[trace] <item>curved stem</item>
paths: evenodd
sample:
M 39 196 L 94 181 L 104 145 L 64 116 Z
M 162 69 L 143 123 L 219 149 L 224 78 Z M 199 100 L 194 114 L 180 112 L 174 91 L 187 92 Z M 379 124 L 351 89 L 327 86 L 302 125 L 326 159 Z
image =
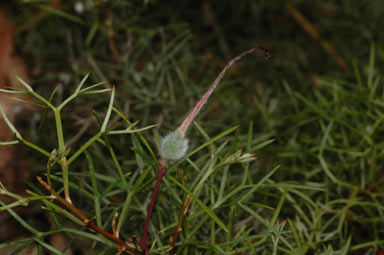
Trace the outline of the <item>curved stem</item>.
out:
M 197 103 L 193 109 L 186 118 L 178 129 L 182 134 L 184 134 L 193 120 L 199 112 L 203 105 L 205 104 L 212 93 L 221 80 L 228 69 L 236 62 L 246 55 L 251 53 L 255 51 L 256 50 L 262 50 L 264 54 L 264 59 L 270 58 L 270 56 L 269 52 L 266 48 L 259 46 L 255 48 L 252 48 L 243 52 L 239 55 L 234 58 L 230 61 L 227 64 L 219 74 L 217 77 L 203 96 Z

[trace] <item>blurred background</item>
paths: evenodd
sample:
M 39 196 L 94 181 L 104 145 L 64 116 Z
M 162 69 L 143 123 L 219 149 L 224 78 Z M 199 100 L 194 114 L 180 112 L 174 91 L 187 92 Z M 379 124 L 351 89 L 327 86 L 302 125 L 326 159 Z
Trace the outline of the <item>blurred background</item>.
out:
M 274 181 L 293 181 L 325 187 L 326 193 L 307 193 L 310 203 L 304 197 L 284 208 L 282 217 L 298 218 L 307 216 L 307 232 L 300 233 L 303 246 L 308 245 L 303 254 L 322 254 L 323 248 L 331 245 L 337 254 L 384 254 L 384 227 L 383 120 L 384 94 L 382 76 L 384 53 L 384 2 L 380 0 L 360 1 L 303 0 L 271 1 L 256 0 L 224 1 L 92 0 L 17 0 L 0 2 L 0 87 L 21 87 L 14 75 L 19 76 L 47 99 L 59 85 L 54 102 L 60 102 L 74 90 L 76 84 L 90 71 L 90 82 L 108 81 L 107 87 L 116 86 L 117 96 L 115 104 L 131 121 L 139 120 L 141 126 L 159 123 L 159 128 L 144 133 L 152 146 L 156 146 L 160 137 L 179 125 L 187 113 L 229 60 L 250 47 L 261 46 L 269 49 L 272 57 L 266 61 L 260 53 L 244 57 L 230 69 L 196 121 L 212 136 L 234 125 L 239 125 L 239 139 L 246 140 L 249 124 L 253 123 L 254 130 L 253 143 L 275 138 L 275 142 L 257 152 L 258 176 L 264 176 L 267 170 L 279 164 L 281 168 Z M 43 173 L 47 159 L 22 146 L 0 147 L 0 180 L 9 190 L 21 194 L 35 184 L 34 177 Z M 55 144 L 55 127 L 43 111 L 20 103 L 1 93 L 0 103 L 9 117 L 26 137 L 50 151 Z M 67 146 L 79 146 L 96 131 L 97 121 L 90 112 L 94 109 L 101 110 L 108 103 L 108 97 L 96 95 L 75 100 L 63 114 Z M 0 212 L 0 242 L 24 238 L 29 234 L 5 212 Z M 37 203 L 16 211 L 30 223 L 48 230 L 52 223 Z M 0 141 L 13 140 L 13 134 L 0 118 Z M 191 128 L 192 148 L 205 141 L 195 128 Z M 122 156 L 128 150 L 130 143 L 122 139 L 114 142 Z M 68 246 L 65 236 L 58 235 L 50 241 L 57 246 Z M 73 245 L 67 254 L 86 254 L 80 247 Z M 9 203 L 12 199 L 1 197 L 2 202 Z M 301 211 L 296 208 L 296 202 L 300 204 Z

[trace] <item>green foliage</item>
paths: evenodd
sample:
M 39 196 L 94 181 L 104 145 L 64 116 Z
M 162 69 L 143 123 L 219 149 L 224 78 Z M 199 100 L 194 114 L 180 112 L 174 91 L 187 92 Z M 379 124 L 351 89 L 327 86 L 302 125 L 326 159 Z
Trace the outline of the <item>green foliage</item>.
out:
M 383 163 L 383 100 L 382 75 L 383 59 L 382 8 L 380 1 L 292 1 L 315 25 L 321 36 L 332 44 L 351 67 L 351 71 L 342 71 L 322 49 L 320 42 L 310 38 L 284 9 L 283 1 L 221 1 L 211 5 L 218 30 L 205 22 L 201 2 L 108 1 L 81 1 L 86 9 L 78 14 L 70 3 L 59 9 L 51 6 L 48 1 L 26 1 L 15 15 L 15 22 L 20 24 L 35 17 L 29 7 L 46 12 L 47 16 L 18 37 L 16 44 L 22 55 L 28 57 L 35 74 L 33 84 L 25 84 L 25 91 L 6 91 L 12 93 L 28 93 L 38 98 L 32 104 L 43 109 L 40 129 L 32 136 L 5 117 L 6 122 L 15 135 L 15 141 L 1 141 L 1 145 L 23 144 L 33 149 L 28 151 L 35 159 L 35 166 L 30 174 L 51 182 L 57 193 L 63 197 L 68 193 L 74 205 L 98 227 L 111 233 L 115 230 L 132 247 L 137 245 L 133 236 L 140 237 L 156 176 L 156 167 L 161 139 L 168 130 L 174 130 L 230 58 L 251 46 L 262 44 L 271 50 L 272 59 L 266 62 L 258 57 L 245 59 L 229 72 L 215 93 L 215 100 L 207 104 L 189 131 L 190 152 L 169 164 L 167 174 L 161 187 L 149 230 L 149 245 L 151 254 L 167 254 L 171 248 L 170 237 L 175 235 L 181 218 L 181 230 L 175 242 L 174 253 L 179 254 L 356 254 L 372 255 L 384 250 Z M 0 248 L 21 244 L 12 254 L 19 254 L 28 246 L 36 243 L 40 254 L 63 254 L 66 250 L 58 250 L 49 243 L 49 237 L 56 233 L 64 233 L 70 246 L 79 253 L 114 254 L 119 245 L 84 226 L 84 221 L 56 200 L 34 178 L 26 180 L 29 188 L 25 198 L 0 186 L 0 193 L 15 199 L 9 204 L 1 203 L 1 210 L 7 211 L 30 235 L 20 240 L 4 241 Z M 32 203 L 43 205 L 41 215 L 49 215 L 54 223 L 49 230 L 38 229 L 17 213 L 15 207 L 24 208 Z M 58 82 L 63 83 L 51 92 Z
M 381 80 L 380 75 L 373 76 L 375 48 L 372 44 L 368 72 L 364 82 L 358 67 L 355 67 L 356 82 L 349 82 L 328 77 L 319 78 L 319 87 L 310 95 L 304 95 L 298 92 L 291 92 L 289 85 L 285 82 L 285 87 L 291 96 L 296 114 L 291 116 L 290 122 L 296 123 L 285 135 L 290 135 L 291 139 L 287 140 L 287 148 L 279 154 L 287 160 L 284 169 L 292 169 L 301 181 L 322 183 L 327 190 L 322 194 L 309 194 L 304 197 L 308 201 L 317 201 L 306 204 L 310 211 L 310 217 L 304 215 L 298 211 L 302 216 L 299 221 L 302 229 L 298 228 L 300 238 L 298 242 L 304 252 L 309 249 L 316 249 L 319 245 L 327 242 L 333 247 L 343 247 L 343 251 L 353 251 L 374 245 L 383 245 L 383 208 L 381 200 L 383 178 L 378 167 L 383 164 L 379 155 L 384 145 L 380 138 L 383 131 L 383 90 L 378 85 Z M 316 229 L 313 234 L 306 236 L 308 229 Z M 355 229 L 359 229 L 359 234 L 354 234 Z
M 147 196 L 142 194 L 151 181 L 143 183 L 153 168 L 153 164 L 141 144 L 149 144 L 143 139 L 141 143 L 132 136 L 136 154 L 144 160 L 141 164 L 137 163 L 138 168 L 133 175 L 124 173 L 109 138 L 112 134 L 134 134 L 154 126 L 137 129 L 124 118 L 122 123 L 108 128 L 115 95 L 114 89 L 91 90 L 97 87 L 92 85 L 82 89 L 88 75 L 80 82 L 73 94 L 56 107 L 35 92 L 28 84 L 22 82 L 27 90 L 19 90 L 38 99 L 54 112 L 55 121 L 57 129 L 58 148 L 49 153 L 44 149 L 27 141 L 18 133 L 16 142 L 24 144 L 38 151 L 48 158 L 46 177 L 47 184 L 38 176 L 39 183 L 51 194 L 46 196 L 34 185 L 35 192 L 28 190 L 29 197 L 25 198 L 7 191 L 5 187 L 1 187 L 1 193 L 14 198 L 18 201 L 8 205 L 2 204 L 1 210 L 6 210 L 23 226 L 32 233 L 33 237 L 22 241 L 24 249 L 33 242 L 55 254 L 64 254 L 45 242 L 45 237 L 58 232 L 70 233 L 96 241 L 99 250 L 104 246 L 123 247 L 116 241 L 107 237 L 102 230 L 113 224 L 113 234 L 118 233 L 122 236 L 137 235 L 137 226 L 141 226 L 134 211 L 144 207 Z M 186 217 L 184 225 L 186 230 L 175 247 L 180 251 L 186 249 L 197 252 L 208 248 L 194 235 L 205 232 L 205 223 L 208 224 L 211 237 L 209 250 L 213 252 L 242 249 L 240 244 L 245 238 L 232 239 L 232 220 L 237 217 L 231 215 L 230 222 L 226 215 L 239 209 L 243 209 L 253 215 L 272 232 L 263 238 L 276 235 L 275 243 L 281 240 L 293 253 L 294 249 L 283 235 L 283 228 L 277 230 L 250 207 L 253 193 L 262 188 L 277 168 L 273 170 L 265 177 L 254 185 L 249 171 L 244 171 L 242 179 L 250 179 L 236 188 L 227 185 L 230 165 L 243 164 L 248 167 L 249 162 L 256 160 L 252 154 L 240 152 L 237 146 L 225 151 L 228 141 L 222 143 L 215 149 L 214 142 L 235 131 L 236 127 L 227 130 L 203 144 L 189 154 L 188 158 L 208 146 L 213 146 L 211 152 L 200 158 L 195 163 L 188 159 L 189 164 L 182 175 L 181 180 L 188 178 L 190 170 L 199 169 L 199 174 L 191 174 L 192 180 L 188 183 L 179 181 L 170 175 L 167 179 L 172 183 L 167 183 L 169 203 L 163 210 L 158 211 L 158 222 L 160 229 L 152 233 L 158 245 L 152 248 L 152 252 L 161 254 L 170 249 L 170 245 L 165 242 L 179 216 L 174 213 L 184 193 L 192 197 L 192 202 L 184 209 L 194 213 Z M 79 148 L 72 153 L 64 144 L 64 135 L 60 112 L 67 103 L 85 92 L 94 93 L 98 92 L 102 93 L 111 91 L 110 102 L 103 121 L 96 115 L 100 121 L 100 131 Z M 46 210 L 50 211 L 57 227 L 47 232 L 40 232 L 19 217 L 11 208 L 22 205 L 27 206 L 31 200 L 41 200 L 45 205 Z M 95 167 L 93 156 L 87 151 L 90 147 L 95 146 L 97 142 L 108 150 L 118 174 L 111 177 L 100 174 Z M 86 156 L 89 172 L 85 175 L 71 171 L 70 166 L 82 155 Z M 89 216 L 83 215 L 72 201 L 72 194 L 85 198 L 93 209 L 88 212 Z M 75 223 L 87 227 L 82 231 L 63 225 L 60 215 Z M 111 197 L 125 193 L 125 200 L 115 206 L 109 207 Z M 61 168 L 60 175 L 52 174 L 52 169 L 57 165 Z M 217 237 L 228 241 L 219 245 L 215 245 Z M 115 130 L 127 121 L 129 126 L 125 129 Z M 97 217 L 94 227 L 89 223 L 93 216 Z M 6 122 L 16 134 L 17 131 L 10 121 Z M 317 189 L 296 184 L 295 189 L 306 188 Z M 87 228 L 91 229 L 100 235 L 90 234 Z M 216 174 L 224 168 L 224 176 Z M 15 243 L 9 242 L 0 246 L 5 247 Z M 118 211 L 121 211 L 117 223 L 115 223 Z M 13 93 L 13 90 L 2 90 L 6 93 Z M 134 202 L 141 206 L 135 210 Z M 100 185 L 106 188 L 100 192 Z M 170 172 L 175 172 L 176 164 Z M 257 144 L 257 149 L 264 147 Z M 132 242 L 129 247 L 136 247 Z M 215 187 L 216 180 L 220 185 Z M 3 111 L 3 118 L 7 119 Z M 215 228 L 216 223 L 220 229 Z M 206 132 L 200 127 L 201 132 Z M 63 190 L 64 196 L 60 195 Z

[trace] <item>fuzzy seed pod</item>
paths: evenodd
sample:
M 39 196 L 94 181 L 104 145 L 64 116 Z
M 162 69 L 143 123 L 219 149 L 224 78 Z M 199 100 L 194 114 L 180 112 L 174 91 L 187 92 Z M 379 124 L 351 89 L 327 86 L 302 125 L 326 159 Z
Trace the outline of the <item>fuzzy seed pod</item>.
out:
M 171 160 L 178 160 L 185 156 L 187 152 L 188 148 L 189 141 L 188 140 L 184 135 L 183 133 L 178 130 L 174 130 L 176 131 L 170 133 L 163 138 L 161 142 L 160 149 L 160 154 L 161 158 Z

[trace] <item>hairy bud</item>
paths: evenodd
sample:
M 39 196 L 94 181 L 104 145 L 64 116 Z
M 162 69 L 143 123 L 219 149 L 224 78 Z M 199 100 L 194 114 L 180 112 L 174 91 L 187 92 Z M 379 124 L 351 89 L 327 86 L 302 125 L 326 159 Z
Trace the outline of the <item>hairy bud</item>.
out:
M 184 136 L 184 133 L 183 133 L 178 130 L 175 131 L 170 133 L 163 138 L 161 142 L 160 149 L 160 154 L 161 158 L 171 160 L 178 160 L 185 156 L 187 152 L 188 148 L 188 143 L 189 143 L 188 139 Z

